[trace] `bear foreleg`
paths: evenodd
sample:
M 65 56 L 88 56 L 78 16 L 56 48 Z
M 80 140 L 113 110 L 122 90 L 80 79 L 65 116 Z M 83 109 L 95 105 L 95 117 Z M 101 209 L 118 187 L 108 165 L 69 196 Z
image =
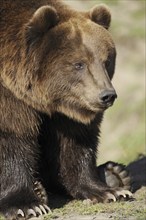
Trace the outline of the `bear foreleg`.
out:
M 77 144 L 71 147 L 71 143 L 69 148 L 66 147 L 66 153 L 65 151 L 65 147 L 64 149 L 61 156 L 62 160 L 62 165 L 61 174 L 63 181 L 63 183 L 69 194 L 73 196 L 73 198 L 85 200 L 88 199 L 92 201 L 93 203 L 100 202 L 108 202 L 120 200 L 129 200 L 133 199 L 132 193 L 122 187 L 117 186 L 112 188 L 108 186 L 108 185 L 101 181 L 99 173 L 97 172 L 96 161 L 95 153 L 93 149 L 81 146 L 77 146 Z
M 1 151 L 0 158 L 0 212 L 6 219 L 11 220 L 11 219 L 16 220 L 23 218 L 24 219 L 28 219 L 33 216 L 38 216 L 48 213 L 49 209 L 47 205 L 42 203 L 36 193 L 34 189 L 34 181 L 35 181 L 34 177 L 36 163 L 35 158 L 37 158 L 37 154 L 35 150 L 36 146 L 35 147 L 35 142 L 29 142 L 23 138 L 19 138 L 14 135 L 10 134 L 1 134 L 0 141 L 1 145 L 0 146 L 0 153 Z

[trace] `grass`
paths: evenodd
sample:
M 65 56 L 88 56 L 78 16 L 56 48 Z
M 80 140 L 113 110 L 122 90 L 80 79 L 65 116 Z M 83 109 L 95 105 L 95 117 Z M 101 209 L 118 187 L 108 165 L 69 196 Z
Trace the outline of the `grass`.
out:
M 71 217 L 69 216 L 74 216 L 79 220 L 81 215 L 90 216 L 96 216 L 98 220 L 98 216 L 105 216 L 108 220 L 108 218 L 114 220 L 129 220 L 127 219 L 136 220 L 145 220 L 146 216 L 145 202 L 144 197 L 144 193 L 146 196 L 146 188 L 142 188 L 142 189 L 138 191 L 135 195 L 137 201 L 127 202 L 121 202 L 104 204 L 86 205 L 82 204 L 84 203 L 80 201 L 75 201 L 70 202 L 62 208 L 58 209 L 54 209 L 52 213 L 45 217 L 45 220 L 56 219 L 68 219 Z
M 143 188 L 136 192 L 135 195 L 136 200 L 131 202 L 122 202 L 110 203 L 104 204 L 86 205 L 81 201 L 74 200 L 66 203 L 66 205 L 65 205 L 60 208 L 52 209 L 52 213 L 51 213 L 47 215 L 43 217 L 45 218 L 39 218 L 38 220 L 42 219 L 47 220 L 54 220 L 52 219 L 60 220 L 65 219 L 63 220 L 68 220 L 72 219 L 72 217 L 77 220 L 84 219 L 84 217 L 86 216 L 89 218 L 85 218 L 87 220 L 95 219 L 100 220 L 110 219 L 113 220 L 145 220 L 146 218 L 146 188 L 143 187 Z M 0 217 L 0 220 L 4 220 L 4 218 Z M 60 198 L 58 201 L 60 202 Z M 36 220 L 36 218 L 33 219 Z

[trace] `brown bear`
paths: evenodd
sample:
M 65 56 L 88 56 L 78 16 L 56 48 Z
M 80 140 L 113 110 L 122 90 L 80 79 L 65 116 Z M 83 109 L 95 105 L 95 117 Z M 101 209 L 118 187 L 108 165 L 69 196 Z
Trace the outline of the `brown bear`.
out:
M 112 105 L 117 96 L 111 82 L 114 72 L 116 53 L 115 46 L 108 30 L 110 24 L 111 16 L 109 11 L 105 6 L 101 5 L 95 7 L 87 12 L 79 12 L 71 8 L 61 1 L 57 0 L 5 0 L 0 2 L 1 14 L 0 28 L 1 34 L 1 62 L 0 89 L 0 213 L 8 219 L 28 218 L 32 215 L 36 216 L 49 211 L 47 204 L 47 199 L 41 199 L 37 194 L 34 186 L 36 181 L 40 180 L 46 191 L 60 192 L 64 192 L 73 197 L 79 199 L 89 199 L 95 202 L 107 202 L 111 200 L 115 201 L 122 195 L 125 197 L 132 197 L 131 192 L 124 190 L 111 188 L 101 181 L 100 176 L 100 172 L 96 165 L 96 155 L 100 131 L 100 126 L 104 112 L 108 107 Z

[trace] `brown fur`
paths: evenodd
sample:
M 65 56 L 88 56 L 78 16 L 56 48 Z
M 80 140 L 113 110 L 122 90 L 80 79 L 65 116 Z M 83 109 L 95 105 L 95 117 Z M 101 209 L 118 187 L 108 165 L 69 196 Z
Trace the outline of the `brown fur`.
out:
M 1 63 L 2 71 L 0 77 L 0 117 L 1 121 L 0 128 L 0 136 L 1 140 L 0 151 L 0 170 L 3 170 L 0 174 L 0 211 L 6 216 L 16 216 L 17 209 L 23 209 L 27 218 L 28 213 L 27 209 L 40 204 L 41 202 L 35 194 L 33 187 L 36 178 L 41 177 L 44 186 L 49 190 L 49 186 L 53 188 L 59 188 L 60 184 L 69 194 L 75 198 L 88 198 L 97 197 L 97 200 L 102 201 L 107 199 L 106 191 L 109 189 L 103 187 L 99 184 L 98 176 L 95 178 L 96 168 L 96 148 L 98 143 L 99 133 L 99 128 L 104 110 L 113 104 L 116 94 L 112 85 L 111 80 L 114 73 L 115 59 L 116 54 L 114 44 L 108 30 L 111 18 L 110 13 L 104 6 L 99 6 L 92 9 L 88 12 L 77 12 L 58 0 L 40 0 L 42 1 L 28 0 L 23 1 L 17 0 L 5 0 L 0 3 L 2 13 L 0 27 L 2 39 L 1 50 Z
M 39 110 L 47 112 L 51 115 L 55 110 L 64 112 L 64 106 L 68 115 L 78 120 L 90 122 L 90 121 L 95 115 L 96 109 L 92 108 L 91 104 L 87 99 L 93 100 L 94 103 L 97 99 L 98 93 L 104 88 L 104 80 L 107 81 L 107 77 L 102 73 L 105 71 L 98 62 L 104 63 L 107 59 L 110 50 L 114 49 L 114 45 L 108 33 L 100 26 L 86 19 L 84 13 L 80 14 L 74 11 L 69 10 L 68 14 L 63 13 L 63 18 L 60 9 L 58 14 L 56 14 L 55 9 L 48 6 L 44 6 L 36 12 L 35 12 L 32 18 L 29 14 L 34 11 L 34 7 L 27 12 L 25 7 L 21 9 L 21 13 L 17 12 L 13 15 L 10 9 L 10 15 L 8 14 L 7 24 L 6 25 L 2 23 L 2 33 L 3 39 L 8 39 L 2 43 L 2 59 L 7 60 L 7 63 L 3 62 L 2 65 L 4 70 L 1 75 L 2 83 L 6 86 L 14 93 L 16 97 L 22 100 Z M 84 58 L 87 66 L 92 60 L 92 64 L 90 68 L 96 67 L 99 69 L 88 70 L 96 74 L 96 71 L 101 73 L 103 83 L 97 91 L 97 85 L 93 86 L 93 80 L 91 76 L 86 77 L 85 86 L 78 84 L 75 92 L 72 93 L 73 97 L 67 97 L 67 104 L 60 100 L 60 93 L 57 94 L 59 90 L 63 91 L 62 96 L 65 100 L 71 90 L 68 80 L 72 83 L 81 80 L 78 76 L 74 77 L 69 75 L 70 79 L 66 78 L 66 82 L 63 75 L 63 74 L 59 72 L 65 65 L 66 67 L 65 72 L 71 71 L 71 65 L 69 68 L 69 64 L 78 61 Z M 77 109 L 72 112 L 74 101 L 79 103 L 78 104 L 87 109 L 80 114 Z M 94 90 L 90 92 L 96 95 L 92 97 L 88 91 L 84 101 L 80 100 L 81 91 L 83 95 L 85 89 L 87 91 L 92 88 Z M 15 25 L 11 25 L 11 19 L 16 20 L 16 15 L 17 13 L 17 31 Z M 57 19 L 60 24 L 55 27 L 48 32 L 47 30 L 57 23 Z M 60 79 L 59 85 L 54 81 L 54 77 L 58 79 L 58 75 Z M 107 88 L 111 88 L 111 82 L 108 80 Z M 91 39 L 90 35 L 97 35 L 95 39 Z M 25 10 L 26 14 L 22 20 L 23 10 Z M 51 23 L 46 25 L 46 19 L 50 20 Z M 100 61 L 95 57 L 95 53 L 101 59 Z M 47 57 L 47 62 L 43 62 L 46 55 Z M 68 56 L 68 62 L 66 62 L 66 53 Z M 47 40 L 50 38 L 54 40 L 53 42 Z M 30 19 L 30 21 L 26 22 L 25 18 Z M 63 21 L 68 19 L 68 23 Z M 60 60 L 61 61 L 56 63 L 56 60 Z M 6 27 L 10 25 L 11 29 Z M 100 46 L 99 48 L 98 42 L 100 42 Z M 49 85 L 53 84 L 53 88 Z M 48 79 L 48 72 L 49 74 L 49 82 Z M 58 86 L 58 91 L 55 90 Z M 83 120 L 81 119 L 83 114 Z M 75 101 L 75 96 L 77 96 Z

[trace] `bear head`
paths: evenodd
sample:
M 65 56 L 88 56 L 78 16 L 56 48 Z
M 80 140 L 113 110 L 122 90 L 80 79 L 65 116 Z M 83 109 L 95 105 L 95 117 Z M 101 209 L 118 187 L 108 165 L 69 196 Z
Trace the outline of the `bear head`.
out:
M 99 112 L 103 112 L 106 108 L 112 105 L 116 97 L 116 94 L 111 82 L 114 72 L 116 52 L 114 43 L 108 29 L 110 25 L 111 15 L 108 9 L 103 5 L 96 6 L 87 12 L 78 12 L 69 8 L 64 12 L 51 6 L 47 5 L 39 8 L 36 11 L 25 26 L 23 34 L 23 51 L 25 47 L 24 59 L 25 78 L 27 79 L 25 85 L 24 97 L 25 101 L 42 111 L 52 114 L 58 112 L 83 123 L 90 123 Z

